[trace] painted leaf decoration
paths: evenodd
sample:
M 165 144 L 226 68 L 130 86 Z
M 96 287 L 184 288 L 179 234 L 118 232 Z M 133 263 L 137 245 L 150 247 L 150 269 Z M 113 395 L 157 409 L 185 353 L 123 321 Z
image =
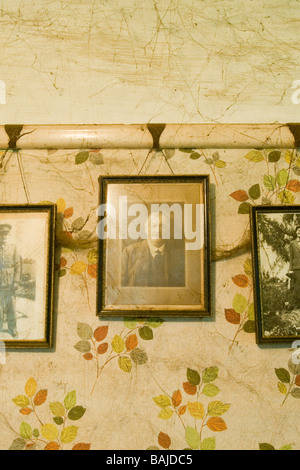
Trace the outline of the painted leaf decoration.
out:
M 212 451 L 216 449 L 216 441 L 215 437 L 209 437 L 211 438 L 207 438 L 203 439 L 203 440 L 200 445 L 200 450 L 210 450 Z
M 85 408 L 81 406 L 75 406 L 69 410 L 68 417 L 69 419 L 74 421 L 78 420 L 82 418 L 86 411 L 86 408 Z
M 132 369 L 132 361 L 127 357 L 120 357 L 118 361 L 119 366 L 121 370 L 125 372 L 130 373 Z
M 56 441 L 59 435 L 59 431 L 57 427 L 53 424 L 52 423 L 48 423 L 41 427 L 41 433 L 44 438 L 49 441 Z
M 245 274 L 251 277 L 252 277 L 252 262 L 250 258 L 249 259 L 248 257 L 244 263 L 244 268 Z
M 38 437 L 39 439 L 40 434 L 39 430 L 36 428 L 33 430 L 33 437 L 37 439 Z
M 64 405 L 67 410 L 68 410 L 76 406 L 77 397 L 76 396 L 76 391 L 70 391 L 66 396 L 64 400 Z
M 209 383 L 217 379 L 219 371 L 219 368 L 217 367 L 211 367 L 205 369 L 202 375 L 202 381 L 205 383 Z
M 91 346 L 90 342 L 86 340 L 81 340 L 83 341 L 79 341 L 74 347 L 76 350 L 84 354 L 89 353 L 91 350 Z
M 36 394 L 37 388 L 37 383 L 35 379 L 31 377 L 26 383 L 25 388 L 25 392 L 28 397 L 31 398 Z
M 74 212 L 73 207 L 69 207 L 71 208 L 67 208 L 64 212 L 64 218 L 66 218 L 67 219 L 72 217 Z
M 285 186 L 288 182 L 289 174 L 287 170 L 286 169 L 282 169 L 277 173 L 276 180 L 278 184 L 280 187 Z
M 93 265 L 88 265 L 87 271 L 91 278 L 92 277 L 94 279 L 98 278 L 97 277 L 97 264 L 91 264 Z
M 83 163 L 87 161 L 89 157 L 89 152 L 87 151 L 80 151 L 75 157 L 75 164 L 78 165 Z
M 27 439 L 31 439 L 32 435 L 32 430 L 31 426 L 27 423 L 26 422 L 22 422 L 20 426 L 20 428 L 19 433 L 22 438 Z
M 250 213 L 251 205 L 251 204 L 247 202 L 242 202 L 244 203 L 241 203 L 238 209 L 238 213 L 241 214 L 248 214 Z
M 215 166 L 218 168 L 225 168 L 227 166 L 226 162 L 222 160 L 219 160 L 215 162 Z
M 63 213 L 66 208 L 66 203 L 64 199 L 63 198 L 59 198 L 56 202 L 57 208 L 57 212 L 59 213 Z
M 63 425 L 64 421 L 65 420 L 61 417 L 57 416 L 53 418 L 53 420 L 55 423 L 56 424 L 59 426 Z
M 88 361 L 91 361 L 94 357 L 92 353 L 87 353 L 83 355 L 83 358 Z
M 116 334 L 112 341 L 111 346 L 112 344 L 112 349 L 118 354 L 122 353 L 124 351 L 125 347 L 125 343 L 122 337 Z
M 89 443 L 79 443 L 75 445 L 72 449 L 74 451 L 89 451 L 91 447 L 91 444 Z
M 259 198 L 261 195 L 260 185 L 258 184 L 252 185 L 248 192 L 251 199 L 255 200 Z
M 136 335 L 134 334 L 132 334 L 128 336 L 126 340 L 126 348 L 129 352 L 135 349 L 138 345 L 138 340 Z
M 97 350 L 98 354 L 105 354 L 107 352 L 109 344 L 105 342 L 106 343 L 102 343 L 98 346 Z
M 26 445 L 26 440 L 22 438 L 18 438 L 14 440 L 9 448 L 9 450 L 16 451 L 20 451 L 24 450 L 24 449 Z
M 47 401 L 48 391 L 46 390 L 41 390 L 35 395 L 34 399 L 34 403 L 36 406 L 40 406 L 45 403 L 46 399 Z
M 241 314 L 244 313 L 247 307 L 248 303 L 247 299 L 241 294 L 237 293 L 234 297 L 233 302 L 233 308 L 236 312 Z
M 202 156 L 197 152 L 193 152 L 190 154 L 190 158 L 193 160 L 196 160 L 200 158 Z
M 31 414 L 33 410 L 29 408 L 23 408 L 19 410 L 20 412 L 23 416 L 27 416 Z
M 188 368 L 187 371 L 187 379 L 189 383 L 196 386 L 200 384 L 200 377 L 199 373 L 195 370 Z
M 276 450 L 273 446 L 267 443 L 260 443 L 259 445 L 259 449 L 263 451 L 267 451 L 274 450 L 272 451 Z
M 65 257 L 61 257 L 60 262 L 60 267 L 63 268 L 67 265 L 67 261 Z
M 216 396 L 220 393 L 220 389 L 216 386 L 213 384 L 206 384 L 203 389 L 202 392 L 205 396 L 211 397 L 215 397 Z
M 270 175 L 264 175 L 263 182 L 264 186 L 270 191 L 274 191 L 276 187 L 276 180 L 274 176 Z
M 197 391 L 197 386 L 190 383 L 190 382 L 187 382 L 183 383 L 183 388 L 185 392 L 189 395 L 195 395 Z
M 248 193 L 246 191 L 242 190 L 238 190 L 230 194 L 230 198 L 231 197 L 235 200 L 239 202 L 244 202 L 248 200 L 249 198 Z
M 284 451 L 291 451 L 293 448 L 294 447 L 290 444 L 282 446 L 279 450 Z
M 187 405 L 188 413 L 189 411 L 190 415 L 196 419 L 200 419 L 201 420 L 204 418 L 205 414 L 205 412 L 203 404 L 199 402 L 189 402 Z
M 160 318 L 151 318 L 146 321 L 145 324 L 146 325 L 152 328 L 157 328 L 161 326 L 164 322 L 164 320 Z
M 13 399 L 12 398 L 13 403 L 22 408 L 23 408 L 27 407 L 30 403 L 28 396 L 22 395 L 18 395 L 18 396 Z
M 230 404 L 226 404 L 219 401 L 215 401 L 208 404 L 208 415 L 211 416 L 220 416 L 226 412 L 227 412 L 231 405 Z
M 225 317 L 228 322 L 235 325 L 240 324 L 241 318 L 240 314 L 233 309 L 225 309 Z
M 134 319 L 133 319 L 127 318 L 129 319 L 124 319 L 124 323 L 125 327 L 132 330 L 133 329 L 137 327 L 137 321 Z
M 248 315 L 248 319 L 252 321 L 256 320 L 255 319 L 254 303 L 251 303 L 248 308 L 247 315 Z
M 248 287 L 249 283 L 249 277 L 244 274 L 240 274 L 233 277 L 232 280 L 236 286 L 244 288 Z
M 70 274 L 73 275 L 79 275 L 83 274 L 86 270 L 87 269 L 87 265 L 85 262 L 81 261 L 76 261 L 78 262 L 73 263 L 70 269 Z
M 278 162 L 279 161 L 281 156 L 281 152 L 276 150 L 272 151 L 268 154 L 268 158 L 269 162 L 274 163 L 274 162 Z
M 283 368 L 279 368 L 274 370 L 278 379 L 283 383 L 290 384 L 290 381 L 291 379 L 289 371 Z
M 290 360 L 288 362 L 288 367 L 290 372 L 294 375 L 299 375 L 300 373 L 300 350 L 297 350 L 297 352 L 295 351 L 292 356 Z
M 71 227 L 72 231 L 78 231 L 82 229 L 85 223 L 84 219 L 82 217 L 78 217 L 72 222 Z
M 99 342 L 103 341 L 106 337 L 108 333 L 109 326 L 105 325 L 107 326 L 101 326 L 97 328 L 94 332 L 94 338 L 95 338 L 97 342 Z
M 179 407 L 178 412 L 180 416 L 186 413 L 187 407 L 186 405 L 183 405 Z
M 295 385 L 299 387 L 300 387 L 300 375 L 297 375 L 295 379 Z
M 138 348 L 137 348 L 132 351 L 131 350 L 130 356 L 133 362 L 138 365 L 142 365 L 146 363 L 148 361 L 148 357 L 146 352 Z
M 166 434 L 162 432 L 160 432 L 158 436 L 158 442 L 160 446 L 164 449 L 169 449 L 169 448 L 171 445 L 171 441 L 170 437 Z
M 207 421 L 207 425 L 210 430 L 214 432 L 221 432 L 227 430 L 227 426 L 225 422 L 222 418 L 216 417 L 212 417 Z
M 152 340 L 153 338 L 153 333 L 152 329 L 148 326 L 147 327 L 146 325 L 140 328 L 139 329 L 139 336 L 144 340 Z
M 276 195 L 282 204 L 293 204 L 295 201 L 295 197 L 293 193 L 287 190 L 284 190 L 280 192 Z
M 99 165 L 103 164 L 104 160 L 103 155 L 99 152 L 93 153 L 91 152 L 89 156 L 89 160 L 92 164 L 96 166 Z
M 78 427 L 74 426 L 68 426 L 61 432 L 60 439 L 62 443 L 67 444 L 71 443 L 72 442 L 76 439 L 78 431 Z
M 300 192 L 300 182 L 297 180 L 290 180 L 286 187 L 288 190 L 297 193 L 295 192 Z
M 165 395 L 160 395 L 156 397 L 153 397 L 153 402 L 154 400 L 155 404 L 162 408 L 165 408 L 171 406 L 171 401 L 169 397 Z
M 89 264 L 96 264 L 98 260 L 98 255 L 97 250 L 90 250 L 87 255 L 87 259 Z
M 93 335 L 93 328 L 89 325 L 85 323 L 78 323 L 77 326 L 77 333 L 80 338 L 84 340 L 88 340 L 92 339 Z
M 247 333 L 255 333 L 255 322 L 252 320 L 248 320 L 243 326 L 243 330 Z
M 176 390 L 173 394 L 172 399 L 172 403 L 174 408 L 179 407 L 182 401 L 182 395 L 180 390 Z
M 173 410 L 170 408 L 163 408 L 160 412 L 158 416 L 161 419 L 167 420 L 171 418 L 173 415 Z
M 292 396 L 297 399 L 300 399 L 300 388 L 293 388 L 291 392 L 291 396 Z
M 190 448 L 194 450 L 198 450 L 200 446 L 200 442 L 201 442 L 199 433 L 193 428 L 191 426 L 187 426 L 185 434 L 185 439 Z
M 47 444 L 44 449 L 46 451 L 58 451 L 60 448 L 59 444 L 56 442 L 53 441 L 48 443 Z
M 264 160 L 264 157 L 262 152 L 258 150 L 251 150 L 251 151 L 247 153 L 244 157 L 245 158 L 250 162 L 254 163 L 258 163 Z

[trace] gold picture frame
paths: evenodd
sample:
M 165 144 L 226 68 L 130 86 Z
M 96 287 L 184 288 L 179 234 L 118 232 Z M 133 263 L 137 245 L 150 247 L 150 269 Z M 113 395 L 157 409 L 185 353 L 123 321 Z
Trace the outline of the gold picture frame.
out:
M 0 340 L 6 349 L 49 349 L 53 347 L 53 321 L 54 271 L 55 238 L 56 204 L 46 204 L 0 205 Z
M 99 220 L 97 232 L 99 240 L 99 262 L 97 292 L 97 315 L 108 317 L 186 317 L 195 318 L 211 316 L 210 247 L 209 176 L 204 175 L 188 176 L 146 176 L 128 177 L 112 176 L 99 178 L 100 193 Z M 160 241 L 153 241 L 153 232 L 150 238 L 148 228 L 155 226 L 155 220 L 159 220 L 160 228 L 170 226 L 169 238 L 156 234 Z M 126 201 L 127 212 L 120 206 Z M 123 226 L 125 218 L 127 226 L 126 234 Z

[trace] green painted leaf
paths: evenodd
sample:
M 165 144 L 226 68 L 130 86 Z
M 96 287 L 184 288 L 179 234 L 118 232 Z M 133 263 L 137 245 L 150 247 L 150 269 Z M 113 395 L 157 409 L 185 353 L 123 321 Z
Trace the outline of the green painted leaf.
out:
M 146 352 L 138 348 L 137 348 L 130 352 L 130 356 L 133 362 L 138 365 L 142 365 L 146 363 L 148 361 L 148 357 Z
M 155 404 L 162 408 L 165 408 L 171 406 L 171 402 L 170 398 L 166 395 L 160 395 L 156 397 L 153 397 L 153 402 L 154 400 Z
M 215 164 L 216 167 L 219 168 L 225 168 L 227 166 L 226 162 L 225 162 L 222 160 L 218 160 Z
M 80 338 L 84 340 L 88 340 L 92 339 L 93 335 L 93 328 L 89 325 L 85 323 L 78 323 L 77 326 L 77 333 Z
M 193 153 L 194 150 L 193 149 L 185 148 L 179 148 L 179 151 L 185 153 L 189 153 L 187 154 Z
M 248 319 L 252 321 L 255 321 L 255 314 L 254 307 L 254 303 L 251 303 L 248 308 L 247 315 L 248 315 Z
M 281 187 L 285 186 L 287 184 L 289 177 L 289 173 L 286 169 L 282 169 L 277 173 L 276 178 L 278 185 Z
M 265 443 L 260 443 L 259 445 L 259 449 L 262 450 L 276 450 L 271 444 Z
M 284 451 L 291 451 L 293 449 L 291 443 L 290 445 L 286 445 L 281 447 L 279 450 Z
M 193 152 L 190 154 L 190 158 L 193 160 L 196 160 L 200 158 L 202 156 L 197 152 Z
M 139 336 L 144 340 L 152 340 L 153 338 L 153 333 L 152 329 L 148 326 L 144 326 L 140 328 L 139 329 Z
M 81 217 L 80 217 L 76 219 L 72 222 L 71 227 L 72 230 L 81 230 L 84 225 L 84 221 L 85 222 L 83 218 Z
M 132 369 L 132 361 L 127 357 L 120 357 L 118 361 L 118 364 L 121 370 L 125 372 L 130 373 Z
M 89 161 L 95 166 L 100 165 L 104 163 L 104 159 L 102 154 L 100 152 L 98 153 L 90 153 L 89 157 Z
M 208 404 L 208 413 L 206 413 L 210 416 L 214 416 L 214 417 L 223 415 L 226 411 L 227 412 L 231 405 L 229 404 L 223 403 L 220 401 L 215 401 Z
M 279 368 L 274 370 L 278 379 L 283 383 L 289 384 L 291 379 L 289 371 L 283 368 Z
M 79 341 L 74 347 L 76 350 L 84 354 L 85 354 L 91 351 L 91 346 L 90 342 L 86 340 L 81 340 L 83 341 Z
M 9 450 L 16 451 L 20 451 L 24 450 L 24 449 L 26 445 L 26 440 L 22 438 L 18 438 L 14 440 L 9 448 Z
M 300 388 L 294 388 L 293 390 L 292 388 L 291 394 L 293 398 L 300 399 Z
M 219 368 L 217 367 L 210 367 L 208 368 L 207 368 L 203 371 L 202 378 L 203 383 L 208 383 L 212 382 L 217 379 L 219 371 Z
M 250 334 L 255 333 L 255 321 L 251 320 L 249 320 L 243 325 L 243 329 L 245 332 Z
M 211 437 L 209 438 L 203 439 L 203 440 L 200 445 L 200 450 L 215 450 L 216 448 L 216 441 L 215 437 Z
M 86 411 L 86 409 L 81 406 L 76 406 L 72 408 L 71 408 L 68 414 L 68 418 L 73 421 L 76 421 L 82 418 Z
M 188 368 L 187 371 L 187 378 L 188 382 L 195 386 L 199 385 L 201 380 L 200 377 L 199 373 L 195 370 Z
M 239 214 L 248 214 L 250 213 L 251 205 L 251 204 L 247 202 L 244 202 L 240 204 L 238 211 Z
M 251 151 L 247 153 L 244 157 L 245 158 L 250 162 L 257 163 L 258 163 L 264 160 L 264 157 L 262 151 L 256 150 L 251 150 Z
M 270 191 L 274 191 L 276 187 L 276 180 L 274 176 L 270 175 L 264 175 L 263 183 L 266 188 Z
M 127 318 L 129 319 L 124 319 L 124 325 L 129 329 L 133 329 L 137 327 L 137 321 L 135 319 L 131 319 Z
M 32 435 L 32 430 L 31 426 L 27 423 L 26 422 L 22 422 L 20 426 L 20 428 L 19 433 L 22 438 L 27 439 L 31 439 Z
M 161 326 L 164 322 L 164 320 L 159 318 L 152 318 L 154 319 L 149 319 L 145 322 L 145 326 L 146 325 L 152 328 L 157 328 Z
M 63 424 L 64 423 L 64 419 L 61 417 L 57 417 L 59 416 L 55 417 L 54 416 L 53 420 L 55 423 L 56 424 L 59 426 Z
M 82 151 L 78 153 L 75 158 L 75 163 L 76 165 L 81 164 L 87 161 L 89 157 L 89 152 L 87 151 Z
M 255 200 L 259 198 L 260 198 L 261 194 L 260 185 L 258 184 L 254 184 L 256 185 L 251 186 L 248 192 L 249 195 L 251 199 Z
M 190 448 L 191 448 L 194 450 L 198 450 L 201 442 L 199 433 L 193 428 L 189 426 L 187 426 L 185 434 L 185 439 Z
M 33 437 L 37 439 L 38 437 L 39 439 L 40 434 L 39 430 L 36 428 L 33 430 Z
M 220 389 L 216 386 L 212 384 L 206 384 L 203 389 L 202 392 L 205 396 L 212 397 L 214 397 L 218 395 L 220 391 Z
M 67 270 L 65 269 L 60 269 L 58 272 L 58 277 L 60 277 L 60 278 L 65 276 L 67 274 Z
M 269 162 L 274 163 L 272 162 L 277 162 L 279 161 L 281 156 L 281 152 L 276 150 L 273 151 L 272 151 L 268 154 L 268 158 Z
M 241 294 L 238 293 L 234 296 L 233 301 L 233 309 L 238 313 L 243 314 L 245 311 L 248 305 L 248 302 L 246 298 Z
M 64 405 L 67 410 L 68 410 L 76 406 L 77 397 L 76 396 L 76 391 L 71 391 L 71 392 L 67 394 L 64 400 Z

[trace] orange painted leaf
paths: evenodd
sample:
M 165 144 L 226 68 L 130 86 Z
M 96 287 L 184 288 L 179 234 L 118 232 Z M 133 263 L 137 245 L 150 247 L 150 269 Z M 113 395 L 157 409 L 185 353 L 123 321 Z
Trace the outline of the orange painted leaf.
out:
M 73 450 L 82 450 L 86 451 L 90 450 L 91 446 L 91 444 L 85 443 L 79 443 L 75 445 L 72 449 Z
M 60 267 L 62 268 L 66 266 L 67 265 L 67 261 L 65 257 L 61 257 L 60 263 Z
M 222 418 L 218 417 L 212 417 L 207 421 L 207 425 L 211 431 L 215 432 L 219 432 L 227 430 L 227 426 L 225 422 Z
M 92 360 L 94 356 L 92 355 L 94 354 L 88 353 L 87 353 L 83 355 L 83 358 L 88 361 Z
M 74 210 L 73 212 L 73 207 L 65 209 L 64 214 L 64 218 L 69 218 L 73 216 Z
M 286 189 L 291 191 L 294 192 L 300 192 L 300 182 L 297 180 L 292 180 L 287 184 Z
M 299 388 L 300 386 L 300 375 L 297 375 L 295 379 L 295 386 L 296 384 Z
M 172 403 L 174 407 L 177 407 L 181 404 L 182 400 L 182 395 L 180 390 L 178 390 L 174 392 L 172 398 Z
M 171 445 L 171 441 L 170 437 L 166 434 L 162 432 L 160 432 L 158 436 L 158 442 L 161 447 L 165 449 L 169 449 L 170 445 Z
M 197 386 L 190 383 L 190 382 L 187 382 L 183 383 L 183 388 L 186 393 L 190 395 L 195 395 L 197 391 Z
M 19 410 L 22 415 L 27 416 L 31 414 L 32 413 L 32 409 L 28 408 L 23 408 Z
M 244 274 L 240 274 L 233 277 L 232 280 L 236 286 L 237 285 L 239 287 L 246 288 L 249 284 L 249 277 Z
M 238 190 L 230 194 L 231 197 L 237 201 L 242 202 L 243 202 L 247 201 L 249 197 L 246 191 L 242 190 Z
M 44 450 L 49 450 L 56 451 L 60 449 L 60 447 L 58 443 L 53 441 L 54 442 L 50 442 L 45 446 Z
M 40 406 L 45 403 L 45 402 L 47 399 L 48 391 L 46 390 L 41 390 L 35 395 L 34 399 L 34 403 L 36 406 Z
M 99 345 L 97 350 L 98 354 L 105 354 L 107 352 L 108 348 L 108 343 L 106 342 L 104 343 L 102 343 Z
M 228 322 L 232 324 L 240 324 L 241 318 L 239 313 L 238 313 L 233 309 L 225 309 L 225 317 Z
M 94 337 L 98 342 L 103 341 L 106 337 L 108 333 L 108 325 L 104 326 L 101 326 L 97 328 L 94 332 Z
M 185 414 L 187 407 L 186 405 L 183 405 L 179 407 L 178 411 L 179 415 L 181 415 Z
M 92 265 L 88 265 L 87 271 L 90 276 L 95 279 L 97 278 L 97 264 L 90 264 Z
M 126 344 L 127 351 L 131 351 L 135 349 L 138 345 L 138 339 L 136 335 L 135 334 L 131 334 L 131 335 L 127 337 L 126 341 L 125 345 Z

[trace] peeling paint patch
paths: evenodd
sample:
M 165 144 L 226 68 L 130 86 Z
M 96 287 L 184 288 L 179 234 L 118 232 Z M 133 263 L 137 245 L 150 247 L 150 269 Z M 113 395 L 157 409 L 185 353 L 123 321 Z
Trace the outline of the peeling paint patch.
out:
M 5 125 L 5 130 L 9 138 L 8 148 L 10 149 L 14 149 L 16 148 L 18 139 L 21 137 L 21 133 L 23 128 L 23 125 Z
M 147 127 L 152 136 L 153 140 L 153 149 L 159 149 L 160 147 L 160 143 L 159 143 L 161 135 L 164 130 L 166 126 L 166 124 L 147 124 Z
M 300 124 L 296 123 L 287 124 L 287 125 L 294 138 L 295 144 L 294 144 L 296 148 L 299 148 L 300 146 Z

